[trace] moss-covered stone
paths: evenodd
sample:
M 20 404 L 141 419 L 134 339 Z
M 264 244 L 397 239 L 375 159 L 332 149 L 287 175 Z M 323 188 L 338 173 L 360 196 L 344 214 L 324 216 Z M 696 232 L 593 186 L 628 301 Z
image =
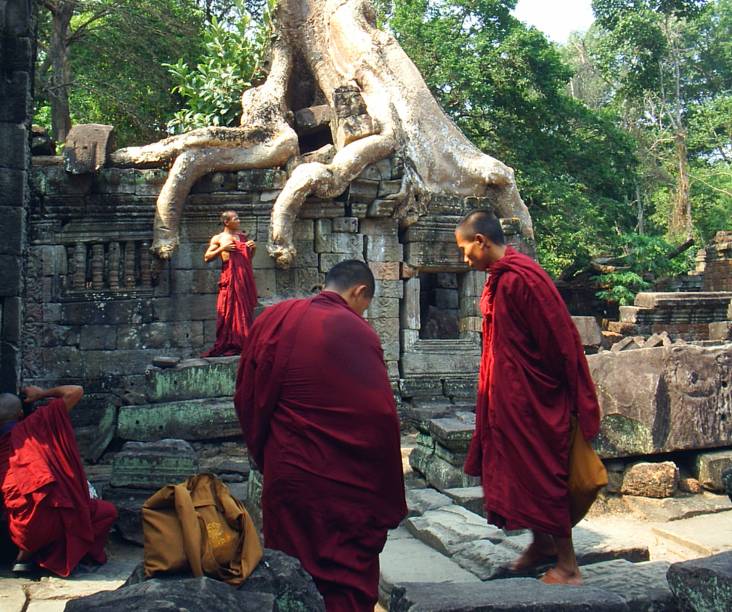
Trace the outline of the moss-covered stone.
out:
M 232 397 L 234 393 L 236 375 L 239 361 L 238 357 L 213 360 L 193 360 L 181 362 L 176 368 L 155 368 L 148 370 L 146 377 L 147 386 L 146 390 L 149 401 L 158 402 L 203 398 Z

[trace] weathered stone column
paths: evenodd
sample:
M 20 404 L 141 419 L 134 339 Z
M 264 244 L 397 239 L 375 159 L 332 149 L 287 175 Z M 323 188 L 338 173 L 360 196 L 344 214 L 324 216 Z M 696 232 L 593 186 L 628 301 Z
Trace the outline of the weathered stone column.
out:
M 22 298 L 26 219 L 29 200 L 28 174 L 30 163 L 29 137 L 32 102 L 33 69 L 35 56 L 35 37 L 34 3 L 30 0 L 7 0 L 0 3 L 0 234 L 3 238 L 0 242 L 0 391 L 15 391 L 19 381 L 21 356 L 20 351 L 20 333 L 23 314 Z

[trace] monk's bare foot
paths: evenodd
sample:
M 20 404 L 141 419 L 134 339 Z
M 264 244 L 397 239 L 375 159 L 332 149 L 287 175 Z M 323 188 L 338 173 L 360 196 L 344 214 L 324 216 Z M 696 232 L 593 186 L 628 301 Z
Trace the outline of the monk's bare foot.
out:
M 29 562 L 32 558 L 33 554 L 30 552 L 22 550 L 19 550 L 19 551 L 16 557 L 16 562 L 20 563 Z
M 520 572 L 529 571 L 543 565 L 547 565 L 556 562 L 557 557 L 557 553 L 555 548 L 551 546 L 541 546 L 534 542 L 525 549 L 525 550 L 520 556 L 509 565 L 509 570 L 513 572 Z
M 583 582 L 579 569 L 572 571 L 568 571 L 563 569 L 558 566 L 555 566 L 548 570 L 541 579 L 542 582 L 546 584 L 561 584 L 575 586 L 580 586 Z

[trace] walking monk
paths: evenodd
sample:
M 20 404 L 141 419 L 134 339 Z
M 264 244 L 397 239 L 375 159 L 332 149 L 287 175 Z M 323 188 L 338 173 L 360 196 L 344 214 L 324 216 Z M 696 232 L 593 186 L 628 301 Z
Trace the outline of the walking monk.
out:
M 224 211 L 221 216 L 221 221 L 225 228 L 222 232 L 213 236 L 204 257 L 206 263 L 218 258 L 222 259 L 222 265 L 217 302 L 216 340 L 214 346 L 202 356 L 210 357 L 240 354 L 245 344 L 253 318 L 253 312 L 257 302 L 257 296 L 251 260 L 256 248 L 255 242 L 239 231 L 240 221 L 236 211 Z
M 578 333 L 564 304 L 550 277 L 536 262 L 506 245 L 499 220 L 489 211 L 473 211 L 462 220 L 455 230 L 457 244 L 471 268 L 490 272 L 480 302 L 483 319 L 483 350 L 479 376 L 475 431 L 465 464 L 465 473 L 482 478 L 485 506 L 489 523 L 511 530 L 526 528 L 533 530 L 533 542 L 508 569 L 516 573 L 528 573 L 540 566 L 557 561 L 542 579 L 549 583 L 581 584 L 581 577 L 572 545 L 568 473 L 571 425 L 570 416 L 576 416 L 580 432 L 588 440 L 598 434 L 600 413 L 595 391 Z
M 20 550 L 12 571 L 30 571 L 35 564 L 63 577 L 68 576 L 81 560 L 88 558 L 100 564 L 106 562 L 104 547 L 109 531 L 117 516 L 115 507 L 110 502 L 90 499 L 89 489 L 68 413 L 83 396 L 83 388 L 76 386 L 62 386 L 46 390 L 31 386 L 24 389 L 25 401 L 29 403 L 48 397 L 55 398 L 24 418 L 19 398 L 11 394 L 0 394 L 0 499 L 5 511 L 11 539 Z
M 235 404 L 251 458 L 263 472 L 262 512 L 265 545 L 298 558 L 311 575 L 324 598 L 328 612 L 372 612 L 378 599 L 379 555 L 385 543 L 388 529 L 396 527 L 406 514 L 398 418 L 378 336 L 362 317 L 374 294 L 374 277 L 364 262 L 349 260 L 335 265 L 326 276 L 324 289 L 317 297 L 285 301 L 266 309 L 255 321 L 238 373 Z

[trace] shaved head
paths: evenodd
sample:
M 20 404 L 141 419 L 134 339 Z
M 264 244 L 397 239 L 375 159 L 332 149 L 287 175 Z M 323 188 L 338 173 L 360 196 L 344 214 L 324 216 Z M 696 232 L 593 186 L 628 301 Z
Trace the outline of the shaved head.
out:
M 375 291 L 375 282 L 373 274 L 368 266 L 364 262 L 357 260 L 345 260 L 333 266 L 327 274 L 325 280 L 325 288 L 341 293 L 348 290 L 357 285 L 366 285 L 366 297 L 372 298 Z
M 8 393 L 2 393 L 0 396 L 0 424 L 15 420 L 21 417 L 23 413 L 22 410 L 22 402 L 16 395 Z
M 477 234 L 481 234 L 495 244 L 500 246 L 505 244 L 505 237 L 499 220 L 492 211 L 484 209 L 480 209 L 469 212 L 458 224 L 457 231 L 467 240 L 473 240 Z

